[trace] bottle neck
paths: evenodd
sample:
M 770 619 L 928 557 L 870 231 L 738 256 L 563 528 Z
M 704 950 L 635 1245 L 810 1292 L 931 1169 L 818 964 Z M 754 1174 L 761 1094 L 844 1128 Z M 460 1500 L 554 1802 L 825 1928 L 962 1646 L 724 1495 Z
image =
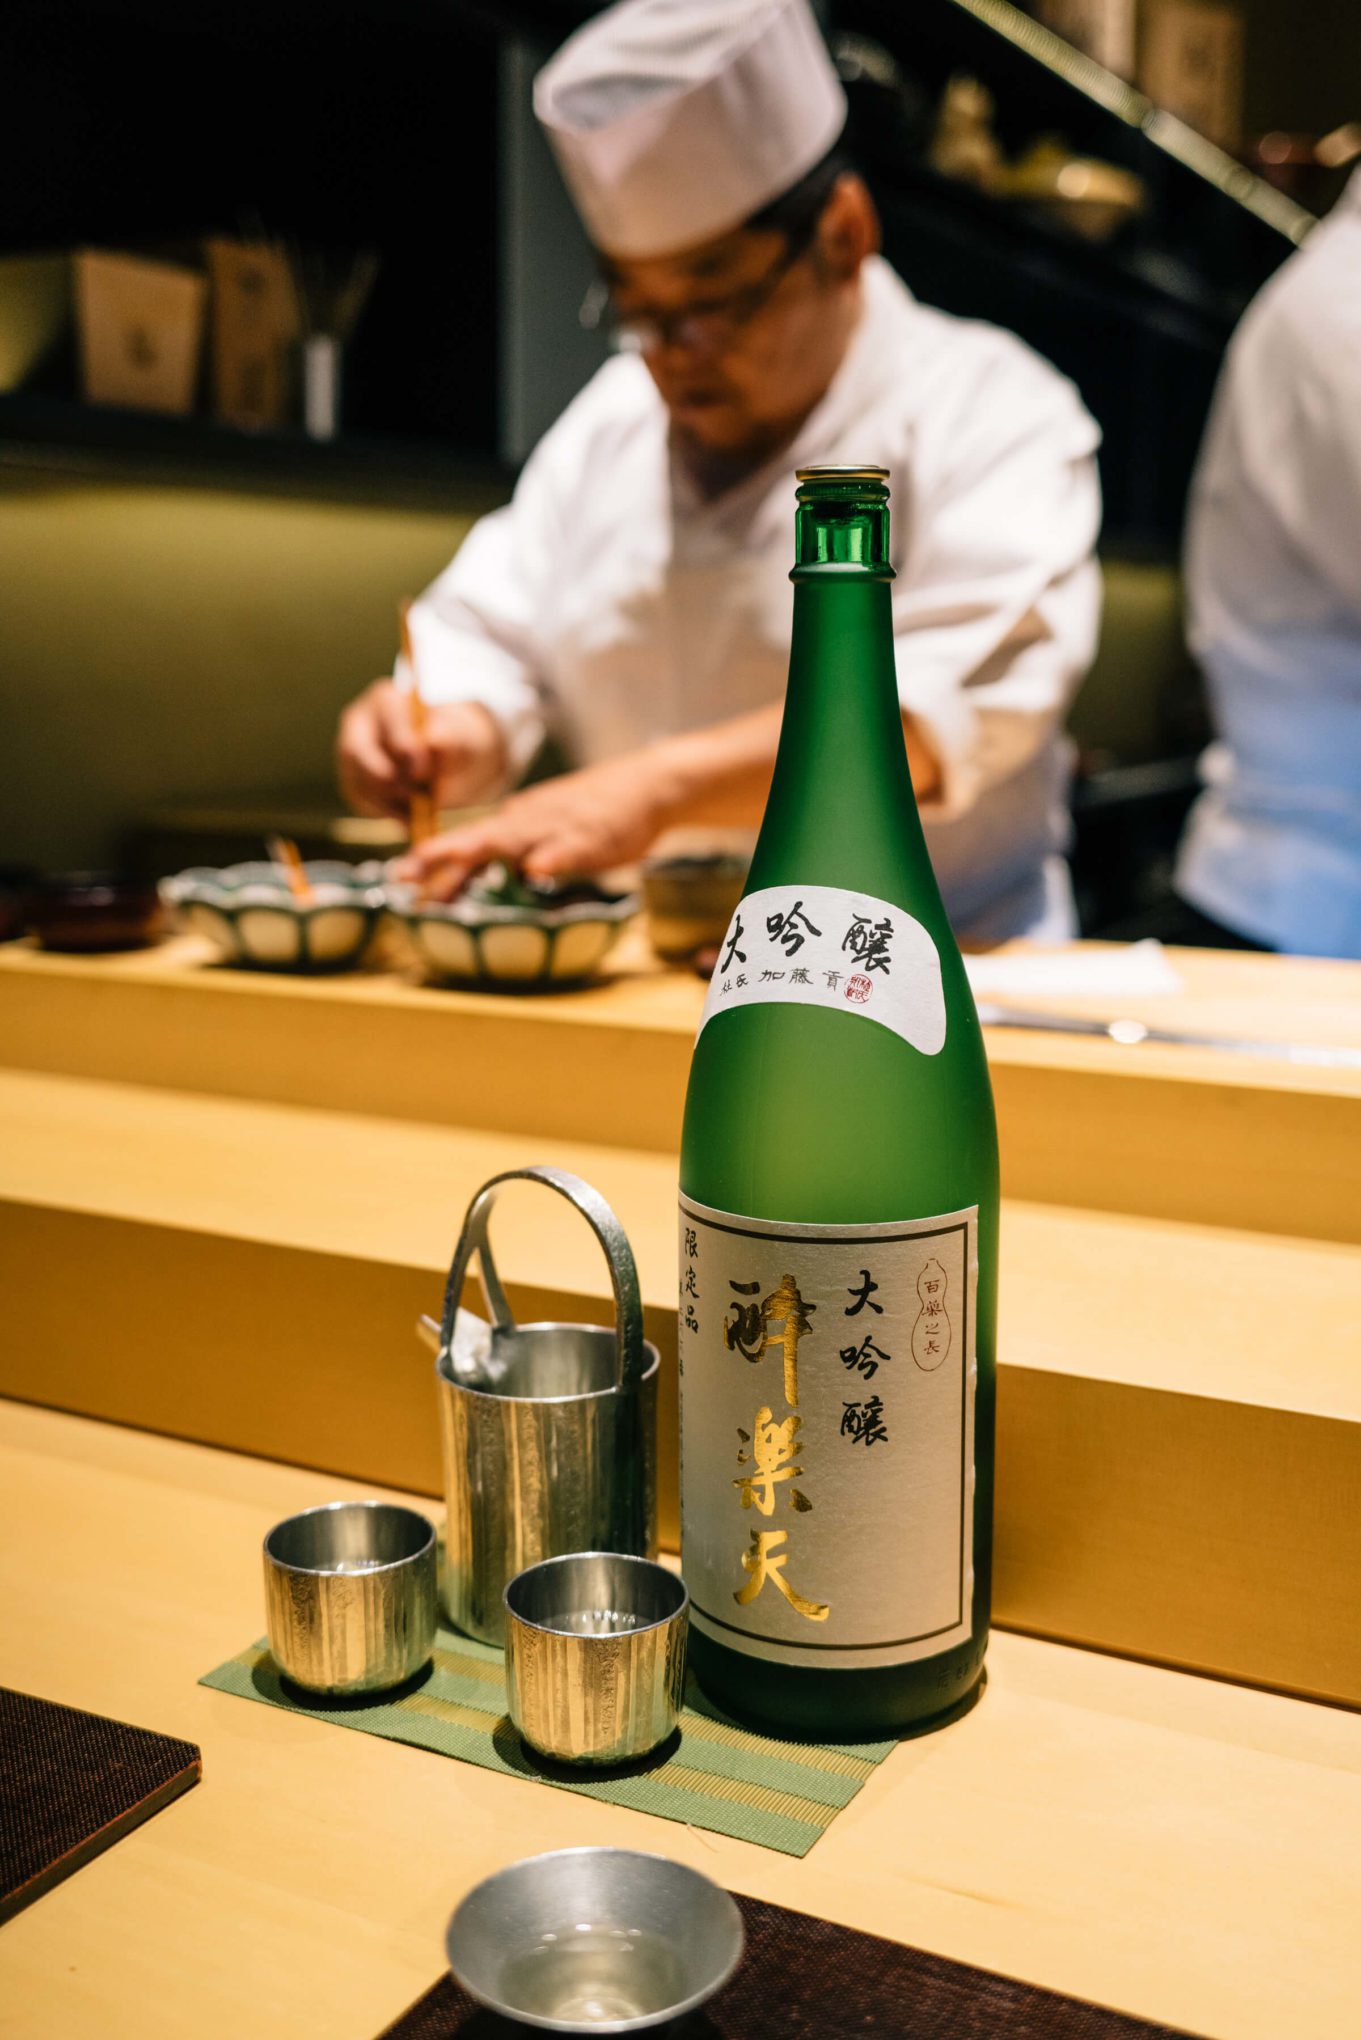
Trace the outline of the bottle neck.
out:
M 896 901 L 925 920 L 944 919 L 912 791 L 897 690 L 885 506 L 859 494 L 859 501 L 800 503 L 790 668 L 782 729 L 771 791 L 752 867 L 750 888 L 792 881 L 840 886 Z
M 866 490 L 859 484 L 826 482 L 799 488 L 796 518 L 796 563 L 790 577 L 796 584 L 823 569 L 843 568 L 889 580 L 894 578 L 888 551 L 889 518 L 886 490 Z
M 833 574 L 796 582 L 789 679 L 777 758 L 752 880 L 771 857 L 779 861 L 780 876 L 867 887 L 866 851 L 907 831 L 922 841 L 907 763 L 896 685 L 888 582 L 868 575 Z M 799 870 L 800 859 L 816 859 L 818 872 Z

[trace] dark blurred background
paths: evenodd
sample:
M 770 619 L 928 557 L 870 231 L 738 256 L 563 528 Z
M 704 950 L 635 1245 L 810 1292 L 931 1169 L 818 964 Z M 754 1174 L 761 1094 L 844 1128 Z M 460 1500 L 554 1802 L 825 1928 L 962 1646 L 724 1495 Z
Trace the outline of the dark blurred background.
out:
M 473 516 L 503 497 L 525 452 L 600 359 L 600 341 L 577 321 L 591 258 L 528 108 L 535 67 L 590 8 L 559 0 L 496 6 L 451 0 L 334 0 L 324 13 L 293 1 L 11 0 L 0 30 L 0 698 L 8 765 L 0 859 L 49 865 L 218 853 L 267 811 L 326 833 L 330 739 L 338 705 L 392 661 L 394 603 L 443 566 Z M 1085 929 L 1095 933 L 1158 895 L 1206 730 L 1199 686 L 1181 646 L 1177 561 L 1186 488 L 1219 362 L 1238 315 L 1345 181 L 1345 144 L 1319 163 L 1315 145 L 1361 111 L 1361 9 L 1351 0 L 1038 0 L 1025 10 L 992 0 L 831 0 L 819 10 L 853 103 L 847 144 L 880 201 L 888 257 L 928 302 L 1010 326 L 1073 378 L 1102 426 L 1107 622 L 1101 657 L 1071 719 L 1080 754 L 1074 862 Z M 209 240 L 272 250 L 293 275 L 342 285 L 365 252 L 368 288 L 346 340 L 337 431 L 306 433 L 296 376 L 265 417 L 234 416 L 220 386 L 214 311 L 181 415 L 91 401 L 78 338 L 79 250 L 103 250 L 205 271 Z

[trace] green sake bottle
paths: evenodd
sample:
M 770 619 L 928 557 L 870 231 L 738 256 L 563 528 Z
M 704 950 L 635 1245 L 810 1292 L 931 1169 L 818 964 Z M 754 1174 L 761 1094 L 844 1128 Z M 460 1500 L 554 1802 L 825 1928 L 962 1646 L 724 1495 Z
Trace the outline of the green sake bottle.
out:
M 704 1008 L 687 1091 L 681 1166 L 679 1323 L 682 1413 L 682 1569 L 691 1595 L 690 1662 L 712 1700 L 752 1724 L 840 1741 L 902 1732 L 958 1710 L 981 1680 L 989 1614 L 998 1197 L 995 1115 L 978 1015 L 926 850 L 909 774 L 894 670 L 886 469 L 823 467 L 799 470 L 790 676 L 775 774 L 744 897 L 730 923 Z

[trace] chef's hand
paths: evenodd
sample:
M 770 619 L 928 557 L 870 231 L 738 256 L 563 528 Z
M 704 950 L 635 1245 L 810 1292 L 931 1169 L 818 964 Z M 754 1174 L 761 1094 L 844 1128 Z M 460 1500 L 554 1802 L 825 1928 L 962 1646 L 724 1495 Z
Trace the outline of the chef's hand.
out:
M 592 873 L 641 857 L 664 828 L 679 823 L 756 826 L 770 786 L 782 711 L 778 704 L 665 740 L 636 752 L 556 778 L 517 793 L 485 819 L 430 839 L 397 866 L 397 876 L 412 880 L 433 898 L 453 898 L 474 873 L 490 862 L 505 861 L 533 880 Z M 913 719 L 906 711 L 903 720 L 913 782 L 921 803 L 940 797 L 941 767 Z
M 413 790 L 432 791 L 437 806 L 464 805 L 490 792 L 504 777 L 506 761 L 504 736 L 490 710 L 475 701 L 426 705 L 427 736 L 423 743 L 415 732 L 408 699 L 390 678 L 373 682 L 341 714 L 336 746 L 337 771 L 343 796 L 358 813 L 407 820 Z
M 646 756 L 637 753 L 545 781 L 511 796 L 494 815 L 429 839 L 396 865 L 396 876 L 414 881 L 430 898 L 452 899 L 476 871 L 499 860 L 519 869 L 528 878 L 537 880 L 593 873 L 643 855 L 668 819 L 666 795 Z

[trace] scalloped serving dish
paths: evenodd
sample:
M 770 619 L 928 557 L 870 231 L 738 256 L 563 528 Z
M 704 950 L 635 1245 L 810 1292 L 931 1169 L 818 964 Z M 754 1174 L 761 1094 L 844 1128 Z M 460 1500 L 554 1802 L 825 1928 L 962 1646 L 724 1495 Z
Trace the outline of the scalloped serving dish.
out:
M 355 867 L 338 861 L 317 860 L 303 866 L 314 896 L 306 903 L 297 902 L 279 866 L 262 861 L 219 868 L 193 867 L 161 882 L 161 897 L 174 911 L 181 926 L 210 940 L 225 961 L 260 969 L 308 973 L 353 969 L 361 960 L 387 905 L 382 867 L 372 862 Z

